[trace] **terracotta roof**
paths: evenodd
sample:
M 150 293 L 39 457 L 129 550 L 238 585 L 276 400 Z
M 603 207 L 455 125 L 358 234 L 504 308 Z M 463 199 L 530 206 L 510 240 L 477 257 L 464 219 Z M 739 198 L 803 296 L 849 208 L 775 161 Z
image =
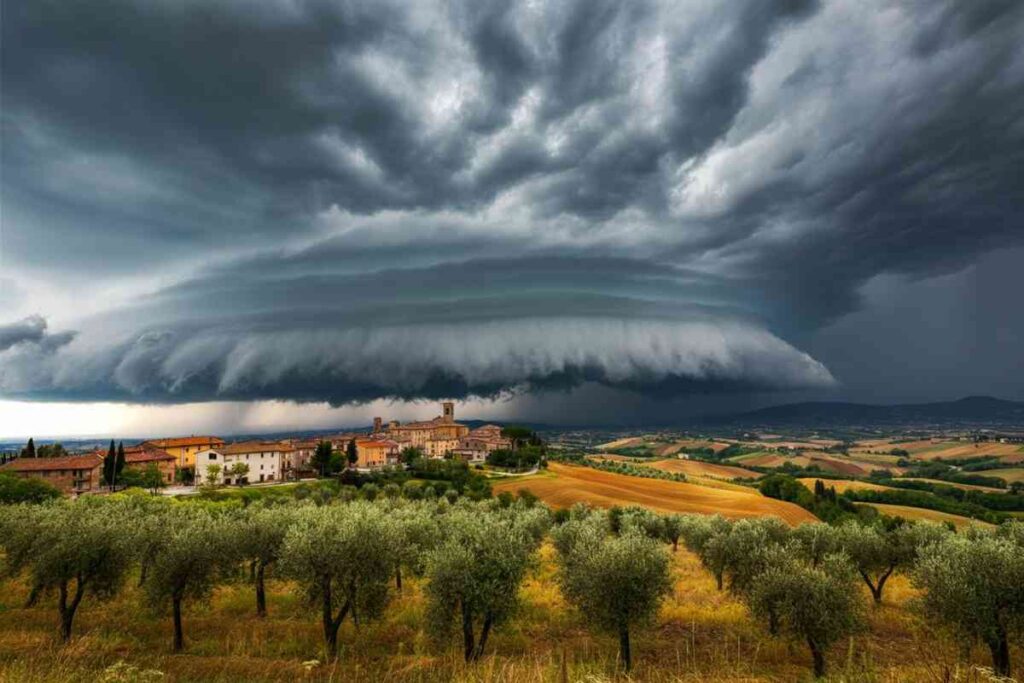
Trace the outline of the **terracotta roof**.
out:
M 283 449 L 280 444 L 272 442 L 250 441 L 229 444 L 215 449 L 223 454 L 240 454 L 262 452 L 279 452 Z
M 221 445 L 225 443 L 224 440 L 213 436 L 192 436 L 188 437 L 179 437 L 149 440 L 143 443 L 152 445 L 161 448 L 167 448 L 191 446 L 199 446 L 208 444 Z
M 429 421 L 412 422 L 404 424 L 400 424 L 395 427 L 391 427 L 390 429 L 406 430 L 421 429 L 429 429 L 446 426 L 465 426 L 455 422 L 445 422 L 443 417 L 439 416 Z
M 95 454 L 78 455 L 49 458 L 17 458 L 1 466 L 0 469 L 11 471 L 44 471 L 67 470 L 90 470 L 101 465 L 103 458 Z
M 137 445 L 125 448 L 125 464 L 133 464 L 149 462 L 172 461 L 177 460 L 174 456 L 159 448 L 152 446 L 147 443 Z
M 391 448 L 398 445 L 394 442 L 366 439 L 356 439 L 357 446 L 361 446 L 371 448 Z

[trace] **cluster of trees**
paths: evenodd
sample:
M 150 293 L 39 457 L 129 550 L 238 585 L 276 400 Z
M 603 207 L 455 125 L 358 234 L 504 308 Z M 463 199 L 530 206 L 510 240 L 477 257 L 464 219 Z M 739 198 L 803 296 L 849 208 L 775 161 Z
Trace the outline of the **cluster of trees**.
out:
M 607 460 L 599 460 L 584 456 L 567 460 L 575 464 L 613 473 L 644 478 L 659 479 L 681 482 L 687 481 L 685 474 L 676 472 L 670 472 L 632 463 Z
M 43 458 L 68 456 L 70 454 L 65 448 L 62 443 L 58 442 L 51 444 L 45 444 L 37 448 L 33 440 L 30 436 L 25 447 L 20 450 L 20 457 L 24 457 L 33 458 L 38 457 Z
M 639 506 L 599 511 L 580 505 L 553 513 L 530 497 L 474 501 L 454 496 L 415 501 L 403 499 L 397 486 L 350 502 L 230 505 L 126 494 L 34 505 L 21 504 L 0 509 L 0 540 L 7 573 L 28 575 L 32 602 L 52 599 L 60 618 L 60 637 L 69 640 L 80 603 L 113 597 L 136 569 L 146 605 L 170 614 L 175 652 L 185 648 L 185 617 L 190 604 L 207 601 L 217 583 L 248 582 L 252 587 L 256 618 L 267 615 L 266 578 L 288 579 L 320 622 L 325 653 L 336 657 L 339 627 L 348 619 L 362 623 L 382 616 L 408 576 L 420 577 L 426 602 L 424 629 L 441 645 L 457 642 L 467 662 L 484 655 L 490 636 L 517 612 L 520 588 L 544 539 L 550 537 L 556 552 L 560 591 L 589 627 L 618 637 L 621 665 L 631 668 L 633 638 L 652 621 L 672 587 L 670 554 L 681 542 L 698 557 L 719 585 L 743 601 L 770 633 L 806 644 L 817 676 L 824 675 L 829 646 L 864 627 L 867 602 L 857 584 L 867 585 L 875 602 L 882 603 L 887 580 L 903 572 L 922 590 L 921 608 L 967 645 L 980 641 L 989 648 L 996 673 L 1010 675 L 1010 643 L 1024 635 L 1024 524 L 1018 522 L 987 531 L 974 528 L 959 534 L 934 524 L 805 524 L 793 530 L 777 519 L 729 521 L 719 516 L 659 515 Z
M 528 470 L 539 465 L 543 461 L 545 453 L 543 448 L 538 446 L 524 446 L 515 450 L 507 449 L 497 449 L 487 454 L 486 461 L 491 466 L 511 469 L 519 471 Z
M 992 532 L 975 528 L 957 535 L 945 526 L 927 523 L 883 525 L 865 525 L 851 521 L 838 526 L 808 523 L 792 530 L 772 519 L 731 522 L 719 517 L 685 517 L 682 536 L 686 545 L 716 577 L 720 589 L 727 589 L 746 603 L 754 615 L 763 619 L 770 633 L 787 634 L 806 643 L 811 653 L 816 676 L 825 675 L 828 645 L 864 627 L 864 610 L 854 584 L 859 580 L 867 586 L 876 604 L 882 603 L 887 581 L 896 573 L 905 572 L 923 592 L 922 605 L 931 618 L 947 626 L 965 647 L 980 641 L 990 649 L 994 671 L 1001 676 L 1010 676 L 1009 642 L 1024 635 L 1024 524 L 1012 523 Z
M 136 566 L 147 606 L 171 613 L 174 652 L 185 648 L 184 617 L 189 604 L 207 601 L 218 582 L 249 581 L 253 585 L 255 612 L 259 618 L 267 614 L 265 580 L 269 572 L 290 580 L 321 620 L 327 656 L 336 655 L 338 630 L 347 618 L 365 622 L 381 615 L 402 585 L 402 573 L 424 577 L 430 632 L 443 642 L 457 632 L 461 637 L 467 662 L 484 654 L 489 634 L 516 611 L 519 586 L 551 521 L 547 509 L 521 502 L 505 507 L 495 501 L 450 503 L 447 498 L 429 502 L 411 502 L 389 497 L 340 504 L 237 507 L 124 494 L 101 498 L 89 498 L 46 505 L 16 505 L 0 511 L 0 541 L 8 575 L 28 574 L 32 604 L 52 595 L 60 618 L 60 638 L 70 640 L 76 613 L 84 599 L 109 599 L 121 589 Z

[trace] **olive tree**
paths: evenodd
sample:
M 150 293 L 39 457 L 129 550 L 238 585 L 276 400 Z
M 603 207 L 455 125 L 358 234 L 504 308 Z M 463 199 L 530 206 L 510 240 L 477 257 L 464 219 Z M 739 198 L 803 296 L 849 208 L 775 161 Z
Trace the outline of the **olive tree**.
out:
M 33 550 L 43 541 L 38 531 L 46 514 L 50 512 L 52 508 L 35 505 L 22 504 L 5 506 L 0 511 L 0 546 L 3 550 L 3 574 L 12 577 L 19 575 L 28 567 L 34 554 Z M 33 580 L 25 605 L 26 608 L 36 606 L 42 588 Z
M 926 613 L 949 626 L 965 645 L 980 640 L 989 648 L 994 671 L 999 675 L 1008 678 L 1011 672 L 1009 643 L 1024 634 L 1024 547 L 1010 538 L 984 534 L 974 534 L 973 537 L 949 536 L 940 542 L 927 545 L 922 550 L 913 578 L 914 584 L 925 592 L 922 601 Z
M 803 559 L 809 562 L 814 566 L 820 565 L 828 555 L 836 553 L 839 548 L 839 539 L 834 526 L 821 523 L 802 523 L 791 532 L 791 539 L 794 547 Z
M 60 638 L 66 642 L 71 638 L 74 617 L 83 598 L 88 594 L 101 598 L 107 598 L 115 594 L 120 587 L 131 564 L 132 555 L 128 538 L 122 532 L 123 518 L 119 515 L 117 506 L 102 502 L 98 504 L 67 504 L 51 508 L 37 518 L 34 527 L 36 538 L 28 564 L 32 577 L 32 586 L 43 592 L 57 590 L 60 621 Z
M 517 609 L 519 587 L 524 578 L 537 542 L 526 526 L 516 522 L 514 509 L 510 514 L 503 515 L 480 506 L 466 507 L 455 506 L 443 518 L 440 543 L 426 555 L 425 592 L 428 603 L 428 625 L 436 639 L 443 641 L 451 637 L 456 623 L 461 627 L 464 659 L 468 662 L 482 657 L 491 630 L 506 620 Z
M 701 515 L 685 515 L 682 519 L 683 524 L 682 537 L 686 548 L 696 554 L 705 568 L 712 573 L 716 580 L 717 588 L 722 591 L 728 550 L 727 537 L 733 523 L 720 515 L 709 516 Z
M 815 678 L 824 676 L 827 669 L 826 655 L 829 647 L 838 640 L 861 628 L 863 621 L 863 605 L 857 591 L 852 589 L 856 580 L 853 567 L 843 555 L 830 555 L 816 567 L 794 557 L 792 553 L 776 552 L 771 555 L 773 561 L 766 566 L 744 597 L 754 615 L 765 617 L 773 614 L 779 630 L 793 638 L 805 642 L 811 653 Z
M 676 514 L 670 514 L 662 517 L 662 527 L 665 541 L 671 543 L 673 553 L 677 552 L 678 544 L 684 530 L 684 520 L 682 515 Z
M 325 506 L 300 510 L 285 536 L 280 563 L 282 572 L 296 580 L 305 591 L 311 605 L 319 605 L 326 655 L 330 658 L 336 657 L 338 632 L 345 619 L 351 614 L 354 620 L 375 618 L 381 614 L 390 600 L 389 582 L 395 563 L 395 549 L 398 539 L 393 524 L 382 506 L 360 501 L 344 505 Z
M 403 568 L 414 576 L 421 576 L 425 568 L 424 562 L 427 551 L 434 547 L 439 539 L 438 522 L 428 510 L 429 506 L 412 503 L 398 506 L 390 513 L 395 526 L 396 539 L 394 575 L 396 590 L 402 591 Z
M 850 522 L 840 527 L 837 532 L 838 545 L 851 559 L 857 571 L 869 589 L 876 604 L 881 604 L 885 585 L 894 572 L 911 567 L 914 563 L 921 548 L 942 538 L 949 533 L 939 525 L 923 523 L 902 525 L 890 530 Z
M 260 617 L 265 617 L 267 613 L 266 602 L 265 579 L 267 569 L 280 559 L 285 537 L 295 516 L 291 509 L 282 507 L 272 508 L 254 506 L 245 510 L 235 524 L 236 546 L 239 559 L 250 564 L 252 580 L 255 588 L 256 614 Z
M 154 552 L 144 584 L 148 603 L 155 608 L 171 607 L 173 623 L 173 652 L 180 652 L 184 647 L 182 620 L 182 608 L 187 601 L 207 601 L 222 572 L 233 564 L 232 547 L 226 539 L 227 522 L 210 511 L 197 505 L 182 506 L 173 508 L 162 531 L 164 538 Z
M 635 528 L 626 527 L 618 537 L 606 534 L 601 524 L 580 521 L 566 523 L 555 534 L 571 534 L 571 540 L 563 539 L 560 560 L 559 582 L 564 595 L 594 628 L 617 635 L 619 639 L 620 658 L 626 671 L 631 670 L 632 662 L 630 634 L 632 630 L 653 620 L 661 601 L 671 590 L 669 556 L 659 542 Z

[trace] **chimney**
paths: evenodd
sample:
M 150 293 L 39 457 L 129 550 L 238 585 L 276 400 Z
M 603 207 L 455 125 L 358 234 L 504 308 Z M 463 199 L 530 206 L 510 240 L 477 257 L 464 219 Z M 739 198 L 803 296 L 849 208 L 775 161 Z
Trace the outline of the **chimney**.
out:
M 382 431 L 382 417 L 374 417 L 373 422 L 373 432 L 378 433 Z

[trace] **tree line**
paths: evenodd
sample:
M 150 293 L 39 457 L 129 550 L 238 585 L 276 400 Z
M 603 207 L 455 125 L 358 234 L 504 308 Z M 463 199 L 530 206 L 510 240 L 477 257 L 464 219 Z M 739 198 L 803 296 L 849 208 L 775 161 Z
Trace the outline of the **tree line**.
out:
M 423 500 L 404 499 L 397 486 L 357 500 L 301 501 L 243 506 L 205 501 L 179 501 L 130 493 L 0 508 L 0 539 L 7 576 L 26 576 L 32 603 L 51 601 L 59 617 L 59 638 L 69 641 L 81 602 L 111 598 L 136 574 L 146 605 L 169 616 L 173 651 L 184 650 L 189 607 L 207 601 L 219 583 L 245 582 L 252 586 L 254 619 L 267 615 L 266 581 L 270 576 L 288 580 L 320 624 L 325 654 L 336 658 L 339 629 L 348 619 L 360 624 L 383 616 L 409 576 L 420 579 L 426 603 L 424 628 L 440 646 L 457 643 L 466 662 L 485 655 L 491 635 L 502 628 L 519 608 L 519 590 L 546 539 L 554 545 L 560 591 L 591 629 L 617 637 L 620 664 L 628 670 L 633 664 L 633 645 L 673 589 L 671 556 L 681 544 L 694 553 L 723 589 L 738 597 L 769 633 L 805 644 L 817 676 L 825 674 L 830 645 L 865 628 L 868 602 L 856 585 L 865 584 L 875 604 L 883 602 L 887 583 L 895 574 L 905 573 L 922 592 L 921 607 L 965 644 L 985 643 L 997 674 L 1010 675 L 1010 644 L 1024 635 L 1024 523 L 1011 523 L 990 531 L 973 528 L 958 534 L 934 524 L 805 524 L 793 530 L 775 518 L 729 521 L 719 516 L 659 515 L 640 507 L 597 510 L 582 505 L 552 512 L 531 497 L 475 500 L 455 495 Z

